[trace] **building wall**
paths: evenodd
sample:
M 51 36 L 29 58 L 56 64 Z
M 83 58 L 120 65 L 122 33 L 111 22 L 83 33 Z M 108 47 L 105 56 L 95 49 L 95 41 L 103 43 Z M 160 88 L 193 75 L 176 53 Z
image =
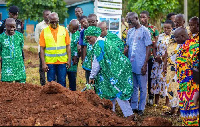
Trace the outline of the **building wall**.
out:
M 4 5 L 6 4 L 0 4 L 0 12 L 2 16 L 2 19 L 0 20 L 3 20 L 7 18 L 8 16 L 8 11 L 6 9 L 8 8 Z
M 68 8 L 68 12 L 69 16 L 66 20 L 68 21 L 66 21 L 68 25 L 69 23 L 72 19 L 76 19 L 75 13 L 75 9 L 77 6 L 82 8 L 83 10 L 83 15 L 88 16 L 90 14 L 94 13 L 94 2 L 91 1 L 91 2 L 86 3 L 71 7 Z

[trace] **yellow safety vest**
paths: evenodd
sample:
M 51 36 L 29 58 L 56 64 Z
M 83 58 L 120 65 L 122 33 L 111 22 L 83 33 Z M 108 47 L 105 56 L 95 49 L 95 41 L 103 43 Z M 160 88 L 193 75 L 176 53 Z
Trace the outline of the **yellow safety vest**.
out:
M 44 30 L 44 37 L 46 46 L 45 49 L 45 62 L 50 63 L 54 63 L 58 61 L 63 62 L 67 62 L 68 58 L 66 50 L 66 41 L 65 43 L 66 32 L 65 28 L 61 26 L 59 26 L 57 36 L 57 41 L 56 43 L 49 27 L 46 27 Z

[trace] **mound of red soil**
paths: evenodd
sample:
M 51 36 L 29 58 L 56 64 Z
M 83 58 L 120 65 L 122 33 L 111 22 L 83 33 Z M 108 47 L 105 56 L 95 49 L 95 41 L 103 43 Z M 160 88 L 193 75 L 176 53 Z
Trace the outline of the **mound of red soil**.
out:
M 142 123 L 141 126 L 172 126 L 172 122 L 163 118 L 159 117 L 147 117 L 149 118 L 145 118 Z
M 49 83 L 44 86 L 39 86 L 30 84 L 8 83 L 4 83 L 0 82 L 0 126 L 73 126 L 132 126 L 136 124 L 132 121 L 128 121 L 127 119 L 116 116 L 111 110 L 112 104 L 110 100 L 101 99 L 92 91 L 78 92 L 80 91 L 71 91 L 54 82 Z

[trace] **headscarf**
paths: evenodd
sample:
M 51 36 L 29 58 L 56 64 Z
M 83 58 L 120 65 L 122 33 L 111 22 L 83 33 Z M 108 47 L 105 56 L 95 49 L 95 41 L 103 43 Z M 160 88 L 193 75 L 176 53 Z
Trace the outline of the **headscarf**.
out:
M 93 26 L 89 26 L 84 32 L 85 37 L 88 36 L 94 36 L 99 37 L 101 34 L 101 29 L 99 27 Z

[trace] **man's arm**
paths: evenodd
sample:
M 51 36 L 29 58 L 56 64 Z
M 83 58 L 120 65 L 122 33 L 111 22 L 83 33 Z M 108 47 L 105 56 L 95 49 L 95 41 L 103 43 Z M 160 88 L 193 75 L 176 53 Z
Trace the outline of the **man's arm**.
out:
M 97 75 L 100 69 L 100 65 L 96 58 L 95 54 L 94 57 L 94 59 L 92 63 L 92 68 L 89 79 L 90 79 L 89 82 L 89 84 L 94 84 L 94 79 Z
M 86 56 L 87 50 L 87 46 L 83 45 L 81 46 L 82 52 L 82 63 L 84 61 Z
M 150 53 L 151 49 L 151 45 L 150 45 L 146 47 L 146 55 L 144 64 L 141 70 L 142 75 L 145 75 L 147 71 L 147 66 L 148 62 L 151 52 Z
M 39 33 L 40 35 L 39 30 L 39 25 L 37 23 L 35 30 L 35 40 L 39 45 Z
M 21 22 L 21 29 L 22 35 L 24 32 L 24 25 L 22 21 Z
M 144 40 L 146 48 L 146 55 L 144 63 L 141 69 L 142 76 L 143 75 L 145 75 L 147 71 L 147 66 L 149 58 L 151 54 L 151 50 L 152 44 L 150 32 L 147 30 L 145 31 L 143 37 L 144 35 Z
M 49 70 L 48 67 L 45 62 L 45 58 L 43 57 L 45 57 L 44 53 L 45 47 L 40 46 L 40 56 L 42 63 L 42 67 L 45 73 L 46 72 Z
M 46 46 L 44 36 L 44 29 L 41 33 L 39 41 L 40 47 L 40 56 L 42 64 L 42 67 L 45 73 L 46 72 L 48 71 L 48 67 L 45 62 L 45 51 L 44 53 Z
M 71 49 L 70 44 L 66 46 L 66 50 L 68 57 L 67 64 L 67 68 L 68 70 L 71 66 Z

